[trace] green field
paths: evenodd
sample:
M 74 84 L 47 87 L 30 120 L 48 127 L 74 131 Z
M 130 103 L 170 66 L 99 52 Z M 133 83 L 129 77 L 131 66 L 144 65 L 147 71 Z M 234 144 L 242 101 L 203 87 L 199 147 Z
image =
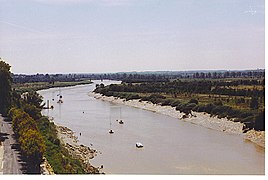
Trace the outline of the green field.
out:
M 45 89 L 56 87 L 65 87 L 79 85 L 88 84 L 92 83 L 92 82 L 88 80 L 83 80 L 85 81 L 66 82 L 55 82 L 52 84 L 53 83 L 43 82 L 23 83 L 20 83 L 12 84 L 12 88 L 14 89 L 18 92 L 22 92 L 36 91 L 40 90 Z

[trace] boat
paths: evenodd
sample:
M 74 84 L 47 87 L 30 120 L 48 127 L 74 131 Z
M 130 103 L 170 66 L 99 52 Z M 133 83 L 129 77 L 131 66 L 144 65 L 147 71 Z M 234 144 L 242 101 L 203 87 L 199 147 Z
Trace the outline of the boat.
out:
M 62 99 L 60 99 L 56 102 L 60 104 L 63 103 Z
M 119 119 L 121 120 L 115 120 L 120 122 L 118 123 L 120 124 L 124 124 L 124 123 L 121 118 L 121 106 L 120 108 L 120 118 Z
M 110 128 L 109 133 L 112 134 L 115 132 L 111 129 L 111 115 L 110 117 Z
M 143 148 L 143 144 L 139 142 L 137 142 L 136 145 L 137 148 Z
M 114 132 L 111 128 L 109 131 L 110 134 L 113 134 Z
M 59 96 L 59 100 L 56 102 L 60 104 L 63 103 L 61 92 L 61 89 L 59 87 L 59 94 L 56 96 Z

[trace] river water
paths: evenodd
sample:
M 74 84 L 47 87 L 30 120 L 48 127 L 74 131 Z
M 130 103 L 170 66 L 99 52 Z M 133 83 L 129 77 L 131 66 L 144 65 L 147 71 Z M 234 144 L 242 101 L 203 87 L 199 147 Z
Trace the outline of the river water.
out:
M 214 174 L 265 174 L 265 154 L 264 149 L 248 141 L 244 140 L 242 136 L 229 134 L 202 127 L 167 116 L 144 110 L 103 101 L 88 96 L 88 93 L 94 90 L 96 84 L 101 82 L 95 80 L 93 84 L 62 88 L 54 88 L 38 92 L 44 97 L 44 101 L 50 100 L 50 104 L 54 106 L 54 110 L 43 110 L 43 114 L 54 118 L 55 123 L 61 125 L 65 126 L 75 131 L 80 143 L 96 149 L 99 153 L 91 162 L 94 166 L 104 165 L 103 171 L 108 174 Z M 59 92 L 63 97 L 63 103 L 59 104 L 55 102 L 58 98 Z M 145 147 L 138 150 L 135 146 L 136 142 L 141 142 Z M 120 83 L 115 81 L 104 81 L 103 84 Z M 120 118 L 124 120 L 124 124 L 119 124 L 116 120 Z M 116 132 L 113 135 L 108 133 L 110 127 Z

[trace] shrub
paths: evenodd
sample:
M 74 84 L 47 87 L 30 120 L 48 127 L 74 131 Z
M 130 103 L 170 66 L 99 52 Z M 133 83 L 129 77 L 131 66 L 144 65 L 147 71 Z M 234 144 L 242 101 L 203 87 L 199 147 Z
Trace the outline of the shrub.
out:
M 20 109 L 12 109 L 9 114 L 12 120 L 12 124 L 13 130 L 16 136 L 18 137 L 20 146 L 22 153 L 26 158 L 28 162 L 29 168 L 39 170 L 41 161 L 43 156 L 45 147 L 43 139 L 40 133 L 37 128 L 36 122 L 25 112 Z
M 166 99 L 162 101 L 161 105 L 164 106 L 170 106 L 172 102 L 172 99 Z
M 149 96 L 149 99 L 156 99 L 157 98 L 162 99 L 166 99 L 166 97 L 162 95 L 158 94 L 153 94 Z
M 219 101 L 214 102 L 213 104 L 217 106 L 222 106 L 223 105 L 222 101 L 219 100 Z
M 38 119 L 41 118 L 41 109 L 40 109 L 33 105 L 29 104 L 25 104 L 23 110 L 28 114 L 34 119 Z
M 262 112 L 260 112 L 255 118 L 255 122 L 254 129 L 257 130 L 264 131 L 265 129 L 265 115 L 264 111 Z
M 215 107 L 215 105 L 210 103 L 206 105 L 205 108 L 205 112 L 206 112 L 210 114 L 211 112 Z
M 197 105 L 198 104 L 198 100 L 194 99 L 192 99 L 187 103 L 193 103 Z
M 136 99 L 140 99 L 140 96 L 137 94 L 129 94 L 126 98 L 127 102 L 129 100 Z
M 178 100 L 173 100 L 175 101 L 171 102 L 171 106 L 174 107 L 178 106 L 178 105 L 182 103 Z

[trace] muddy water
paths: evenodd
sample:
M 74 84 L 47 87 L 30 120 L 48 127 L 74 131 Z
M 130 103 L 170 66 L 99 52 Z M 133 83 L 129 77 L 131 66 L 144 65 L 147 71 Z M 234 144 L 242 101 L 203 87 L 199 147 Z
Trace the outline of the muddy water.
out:
M 205 128 L 167 116 L 131 107 L 124 106 L 102 101 L 88 96 L 88 92 L 93 91 L 98 80 L 94 84 L 63 88 L 56 88 L 40 91 L 40 95 L 44 96 L 44 101 L 48 100 L 56 107 L 52 110 L 44 110 L 43 114 L 54 118 L 54 121 L 58 124 L 66 126 L 74 130 L 79 138 L 80 143 L 97 149 L 100 153 L 90 162 L 96 166 L 104 165 L 104 173 L 119 174 L 264 174 L 264 170 L 265 156 L 264 149 L 250 142 L 244 140 L 242 136 L 229 134 Z M 63 97 L 63 104 L 58 104 L 55 102 L 58 98 L 59 92 Z M 136 142 L 141 142 L 145 147 L 138 150 L 135 146 Z M 124 124 L 119 124 L 116 120 L 120 118 L 124 120 Z M 116 132 L 113 135 L 108 133 L 110 127 Z M 104 81 L 105 85 L 111 83 L 111 81 Z

